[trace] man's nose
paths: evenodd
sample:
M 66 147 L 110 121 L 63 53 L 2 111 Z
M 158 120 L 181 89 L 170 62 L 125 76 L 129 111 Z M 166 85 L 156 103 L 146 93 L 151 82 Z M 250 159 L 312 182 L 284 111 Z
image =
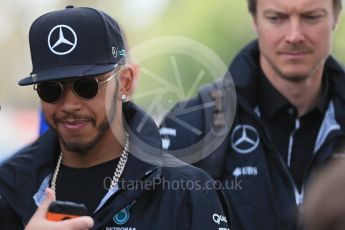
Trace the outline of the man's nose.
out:
M 66 112 L 73 112 L 78 111 L 82 108 L 82 104 L 81 100 L 83 100 L 77 96 L 72 89 L 70 84 L 66 84 L 65 86 L 64 84 L 64 93 L 62 96 L 62 109 Z
M 301 24 L 300 20 L 296 19 L 292 20 L 291 19 L 290 26 L 288 32 L 288 33 L 286 36 L 286 42 L 289 43 L 294 44 L 299 43 L 303 43 L 305 39 L 303 28 L 303 27 Z

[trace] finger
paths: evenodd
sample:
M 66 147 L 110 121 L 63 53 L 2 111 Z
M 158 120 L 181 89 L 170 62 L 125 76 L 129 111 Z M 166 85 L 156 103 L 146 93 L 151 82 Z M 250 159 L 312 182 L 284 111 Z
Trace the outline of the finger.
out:
M 45 218 L 46 214 L 48 210 L 48 208 L 51 202 L 55 200 L 55 195 L 54 191 L 49 188 L 48 187 L 45 191 L 45 198 L 35 213 L 34 216 L 43 217 Z
M 82 216 L 84 217 L 72 218 L 74 219 L 65 220 L 61 222 L 60 223 L 64 230 L 65 229 L 82 230 L 89 229 L 93 227 L 94 223 L 93 219 L 92 218 L 87 216 Z

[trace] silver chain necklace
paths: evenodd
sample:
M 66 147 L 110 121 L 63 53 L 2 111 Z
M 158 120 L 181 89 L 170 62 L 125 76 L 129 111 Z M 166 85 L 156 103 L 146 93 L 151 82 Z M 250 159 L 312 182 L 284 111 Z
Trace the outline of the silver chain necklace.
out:
M 120 178 L 122 174 L 124 169 L 127 162 L 129 149 L 129 136 L 127 132 L 125 132 L 125 136 L 126 140 L 125 141 L 125 145 L 122 152 L 120 159 L 117 165 L 113 176 L 111 182 L 110 186 L 108 190 L 109 191 L 111 190 L 117 185 Z M 50 186 L 53 191 L 56 192 L 56 182 L 57 178 L 60 168 L 63 156 L 62 152 L 61 152 L 59 157 L 57 163 L 51 182 Z

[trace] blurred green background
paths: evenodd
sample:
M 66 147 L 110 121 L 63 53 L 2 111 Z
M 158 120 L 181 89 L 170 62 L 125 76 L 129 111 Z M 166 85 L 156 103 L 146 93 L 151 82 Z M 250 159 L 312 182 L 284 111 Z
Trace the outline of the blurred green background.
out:
M 47 12 L 64 8 L 66 5 L 89 6 L 103 10 L 115 18 L 124 29 L 130 48 L 139 46 L 146 41 L 164 36 L 179 36 L 188 38 L 206 47 L 216 55 L 227 65 L 238 51 L 247 43 L 255 38 L 251 20 L 245 0 L 215 0 L 211 1 L 189 0 L 110 0 L 106 1 L 84 0 L 75 1 L 53 0 L 5 0 L 0 2 L 0 53 L 1 57 L 0 68 L 0 103 L 1 107 L 0 116 L 0 159 L 2 153 L 11 152 L 34 139 L 37 135 L 38 116 L 36 112 L 39 105 L 38 97 L 31 87 L 17 87 L 18 80 L 30 73 L 32 69 L 29 49 L 28 34 L 31 23 L 39 16 Z M 177 66 L 184 92 L 178 95 L 168 95 L 169 91 L 161 98 L 164 110 L 158 108 L 158 115 L 149 110 L 156 117 L 162 116 L 164 111 L 168 110 L 176 101 L 190 97 L 195 91 L 193 85 L 200 71 L 204 71 L 204 76 L 198 83 L 198 87 L 202 84 L 214 80 L 209 76 L 210 72 L 206 67 L 201 65 L 193 55 L 187 55 L 176 52 L 175 54 L 167 53 L 138 61 L 134 53 L 132 57 L 135 62 L 139 62 L 141 70 L 148 70 L 163 78 L 172 85 L 178 84 L 176 76 Z M 342 12 L 339 25 L 334 35 L 333 54 L 341 63 L 345 63 L 345 27 L 344 16 Z M 159 86 L 162 82 L 155 82 L 142 71 L 136 93 L 139 95 L 148 90 Z M 136 101 L 147 109 L 152 101 L 152 97 L 145 98 L 139 96 Z

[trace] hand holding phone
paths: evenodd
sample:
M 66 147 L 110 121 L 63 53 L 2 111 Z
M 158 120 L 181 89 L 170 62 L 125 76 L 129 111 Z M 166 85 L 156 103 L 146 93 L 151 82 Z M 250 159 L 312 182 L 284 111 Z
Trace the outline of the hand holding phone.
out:
M 53 201 L 49 206 L 48 211 L 46 216 L 48 220 L 53 221 L 61 221 L 78 217 L 87 215 L 87 209 L 85 205 L 71 202 L 63 201 Z
M 25 227 L 25 230 L 45 230 L 49 229 L 62 230 L 70 229 L 71 230 L 84 230 L 93 228 L 94 223 L 93 219 L 89 216 L 85 216 L 77 218 L 73 218 L 69 220 L 61 221 L 51 221 L 47 220 L 47 215 L 50 204 L 55 200 L 55 196 L 53 191 L 47 187 L 46 192 L 46 197 L 42 203 L 38 208 L 28 223 Z

